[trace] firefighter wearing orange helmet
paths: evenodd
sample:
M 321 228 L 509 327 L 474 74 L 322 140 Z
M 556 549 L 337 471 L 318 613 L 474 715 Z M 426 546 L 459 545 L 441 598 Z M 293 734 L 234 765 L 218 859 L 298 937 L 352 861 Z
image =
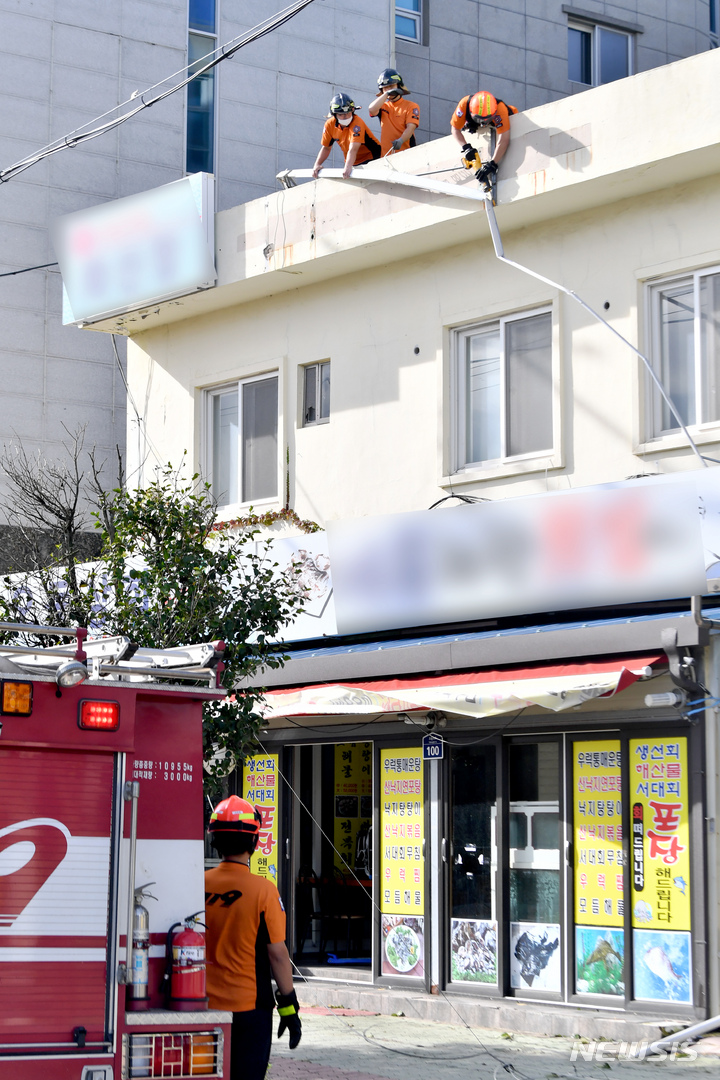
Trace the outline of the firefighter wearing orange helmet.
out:
M 491 184 L 497 173 L 499 165 L 507 150 L 510 140 L 510 116 L 518 112 L 517 108 L 510 106 L 486 91 L 481 91 L 471 96 L 466 96 L 459 101 L 451 119 L 451 132 L 461 147 L 464 161 L 471 162 L 475 160 L 477 151 L 465 138 L 464 132 L 474 133 L 485 128 L 494 130 L 496 134 L 496 144 L 492 158 L 479 169 L 475 174 L 480 183 L 487 185 Z
M 205 872 L 205 917 L 207 936 L 207 992 L 211 1008 L 231 1011 L 233 1015 L 231 1043 L 231 1080 L 264 1080 L 271 1051 L 273 1007 L 277 1004 L 280 1020 L 278 1038 L 288 1029 L 290 1049 L 295 1049 L 302 1037 L 298 1002 L 293 986 L 291 962 L 285 942 L 286 928 L 285 912 L 277 889 L 273 883 L 250 872 L 250 857 L 257 847 L 262 819 L 257 807 L 237 796 L 231 796 L 218 804 L 212 814 L 208 829 L 212 843 L 223 861 Z M 277 989 L 273 999 L 271 975 L 275 978 Z

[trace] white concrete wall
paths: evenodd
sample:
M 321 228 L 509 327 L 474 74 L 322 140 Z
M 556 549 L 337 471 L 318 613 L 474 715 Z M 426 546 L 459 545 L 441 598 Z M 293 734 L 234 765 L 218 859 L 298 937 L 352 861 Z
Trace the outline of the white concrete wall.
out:
M 143 324 L 164 323 L 137 335 L 130 345 L 129 368 L 134 400 L 147 402 L 147 429 L 163 460 L 179 460 L 185 448 L 196 468 L 205 469 L 203 390 L 246 376 L 278 369 L 282 386 L 281 445 L 291 452 L 291 504 L 301 516 L 318 520 L 421 509 L 452 491 L 496 498 L 605 482 L 644 472 L 666 472 L 700 465 L 680 436 L 643 442 L 644 378 L 633 352 L 568 297 L 494 259 L 483 209 L 425 195 L 422 202 L 376 185 L 363 189 L 330 180 L 309 185 L 218 215 L 219 288 L 148 317 Z M 555 157 L 549 166 L 506 180 L 498 212 L 507 256 L 574 290 L 632 342 L 645 348 L 646 281 L 664 274 L 720 264 L 720 193 L 713 170 L 720 168 L 720 126 L 711 105 L 720 53 L 678 63 L 671 71 L 703 106 L 683 133 L 672 171 L 685 182 L 668 186 L 667 134 L 650 105 L 667 74 L 656 71 L 521 116 L 510 154 L 518 167 L 529 160 L 538 132 L 562 145 L 570 130 L 588 129 L 587 154 L 574 171 Z M 453 472 L 452 328 L 539 305 L 553 306 L 557 439 L 553 455 L 465 472 Z M 300 367 L 325 358 L 332 361 L 331 418 L 327 425 L 301 428 Z M 440 160 L 454 154 L 449 139 L 401 156 L 404 165 Z M 625 134 L 602 122 L 624 104 L 637 119 L 633 131 Z M 706 452 L 719 457 L 720 424 L 695 433 Z M 268 239 L 279 234 L 287 243 L 263 254 Z

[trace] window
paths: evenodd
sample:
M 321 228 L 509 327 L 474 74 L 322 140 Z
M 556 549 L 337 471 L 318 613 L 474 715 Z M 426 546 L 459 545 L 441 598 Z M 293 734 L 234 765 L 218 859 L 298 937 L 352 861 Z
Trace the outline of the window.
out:
M 309 365 L 303 368 L 303 427 L 327 422 L 330 414 L 330 361 Z
M 548 311 L 525 316 L 512 316 L 458 331 L 456 337 L 458 397 L 458 457 L 460 465 L 489 462 L 551 450 L 553 445 L 552 388 L 552 314 Z
M 223 506 L 276 498 L 278 491 L 278 375 L 268 375 L 245 380 L 233 386 L 212 391 L 209 395 L 210 461 L 212 491 L 219 504 Z
M 720 367 L 720 269 L 701 271 L 651 287 L 651 355 L 659 379 L 687 426 L 720 421 L 720 395 L 718 387 Z M 651 390 L 653 406 L 650 410 L 652 435 L 657 436 L 678 430 L 678 424 L 670 409 L 658 393 Z
M 581 24 L 568 26 L 568 77 L 570 81 L 591 85 L 606 84 L 632 74 L 633 62 L 633 35 L 606 27 Z
M 401 38 L 418 43 L 422 42 L 421 25 L 422 12 L 421 5 L 421 0 L 396 0 L 395 9 L 395 35 Z
M 215 68 L 187 85 L 186 173 L 194 173 L 202 171 L 212 173 L 214 169 L 215 103 Z M 201 59 L 216 49 L 216 27 L 215 0 L 189 0 L 188 64 L 191 73 L 202 67 Z

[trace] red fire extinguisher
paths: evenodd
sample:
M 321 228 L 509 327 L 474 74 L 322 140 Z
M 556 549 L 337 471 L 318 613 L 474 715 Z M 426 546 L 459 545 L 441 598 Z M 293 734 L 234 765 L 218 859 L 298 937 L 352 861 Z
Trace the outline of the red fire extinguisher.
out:
M 205 936 L 196 929 L 197 916 L 203 913 L 198 912 L 171 926 L 166 941 L 166 967 L 163 982 L 167 1007 L 179 1011 L 193 1011 L 208 1008 L 205 984 Z M 175 933 L 179 926 L 183 928 Z

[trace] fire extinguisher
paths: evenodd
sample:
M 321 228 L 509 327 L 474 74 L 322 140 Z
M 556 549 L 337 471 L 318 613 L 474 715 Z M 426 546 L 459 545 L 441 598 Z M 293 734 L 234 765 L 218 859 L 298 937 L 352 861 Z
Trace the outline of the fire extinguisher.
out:
M 128 973 L 127 1006 L 129 1010 L 136 1011 L 149 1008 L 149 945 L 150 941 L 149 922 L 149 912 L 143 903 L 144 899 L 158 899 L 146 891 L 155 882 L 150 882 L 134 889 L 134 901 L 132 943 L 132 970 Z
M 208 1008 L 205 985 L 205 937 L 195 927 L 199 915 L 205 912 L 198 912 L 185 918 L 182 923 L 175 923 L 168 931 L 166 942 L 166 964 L 163 985 L 167 1007 L 179 1011 L 193 1011 Z M 183 928 L 175 933 L 179 926 Z

